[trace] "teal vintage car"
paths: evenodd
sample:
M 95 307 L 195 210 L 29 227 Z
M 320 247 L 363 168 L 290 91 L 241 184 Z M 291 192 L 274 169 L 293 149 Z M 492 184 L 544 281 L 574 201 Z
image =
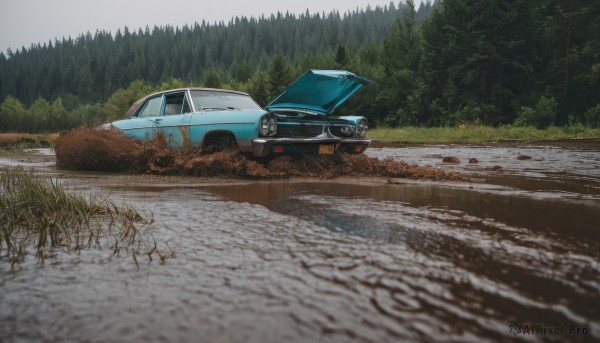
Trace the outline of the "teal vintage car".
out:
M 119 120 L 105 126 L 117 128 L 130 138 L 141 140 L 163 139 L 172 149 L 194 147 L 217 149 L 236 148 L 259 157 L 276 154 L 319 154 L 332 155 L 338 152 L 362 154 L 371 142 L 367 138 L 368 120 L 360 116 L 333 116 L 334 110 L 364 85 L 373 82 L 347 71 L 335 70 L 309 70 L 263 109 L 246 93 L 228 90 L 203 88 L 174 89 L 151 94 L 135 102 L 125 116 L 129 119 Z

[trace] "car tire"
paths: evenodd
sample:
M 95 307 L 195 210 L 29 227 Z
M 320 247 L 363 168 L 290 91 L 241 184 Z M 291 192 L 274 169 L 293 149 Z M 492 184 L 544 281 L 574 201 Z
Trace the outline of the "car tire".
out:
M 232 133 L 220 133 L 216 134 L 212 134 L 206 141 L 205 147 L 205 151 L 212 153 L 221 151 L 232 150 L 239 150 L 239 147 L 235 138 Z

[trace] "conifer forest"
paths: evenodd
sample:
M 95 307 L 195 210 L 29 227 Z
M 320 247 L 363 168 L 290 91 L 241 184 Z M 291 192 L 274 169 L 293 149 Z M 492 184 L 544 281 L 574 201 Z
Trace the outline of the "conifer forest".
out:
M 338 110 L 336 114 L 356 113 L 367 117 L 373 126 L 452 126 L 469 123 L 493 126 L 522 125 L 541 127 L 579 124 L 597 127 L 600 122 L 600 1 L 578 0 L 438 0 L 417 5 L 411 0 L 407 0 L 380 7 L 369 7 L 348 12 L 312 13 L 309 8 L 304 14 L 275 13 L 258 17 L 234 17 L 228 22 L 207 23 L 201 20 L 182 27 L 166 26 L 122 29 L 112 33 L 101 29 L 74 37 L 66 37 L 0 53 L 0 132 L 53 132 L 80 126 L 91 126 L 122 117 L 133 101 L 156 90 L 190 86 L 202 86 L 233 89 L 250 93 L 259 104 L 264 106 L 296 78 L 309 69 L 345 69 L 376 82 L 362 89 Z

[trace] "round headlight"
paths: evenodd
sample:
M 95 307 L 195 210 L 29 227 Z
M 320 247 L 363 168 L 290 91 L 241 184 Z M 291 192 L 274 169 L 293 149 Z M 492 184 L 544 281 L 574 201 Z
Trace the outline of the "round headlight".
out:
M 269 113 L 261 117 L 259 130 L 260 135 L 265 136 L 274 136 L 277 132 L 277 119 L 275 114 Z
M 274 136 L 277 132 L 277 121 L 275 116 L 271 116 L 269 119 L 268 123 L 269 131 L 269 135 Z
M 365 119 L 360 119 L 358 123 L 357 124 L 356 131 L 356 135 L 361 138 L 365 138 L 367 136 L 368 128 L 368 121 Z
M 268 135 L 269 131 L 269 119 L 266 115 L 262 117 L 261 116 L 259 131 L 261 135 L 266 136 Z

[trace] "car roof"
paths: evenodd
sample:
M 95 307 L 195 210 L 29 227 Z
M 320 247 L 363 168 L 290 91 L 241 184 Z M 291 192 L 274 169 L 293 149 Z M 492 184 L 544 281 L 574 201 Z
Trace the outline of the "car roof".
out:
M 165 90 L 148 95 L 134 102 L 130 109 L 126 113 L 124 118 L 129 118 L 133 116 L 137 112 L 141 105 L 145 103 L 145 101 L 151 98 L 155 97 L 159 95 L 190 90 L 191 91 L 214 91 L 232 93 L 249 96 L 249 94 L 240 91 L 220 89 L 213 88 L 191 87 L 186 88 L 181 88 Z

